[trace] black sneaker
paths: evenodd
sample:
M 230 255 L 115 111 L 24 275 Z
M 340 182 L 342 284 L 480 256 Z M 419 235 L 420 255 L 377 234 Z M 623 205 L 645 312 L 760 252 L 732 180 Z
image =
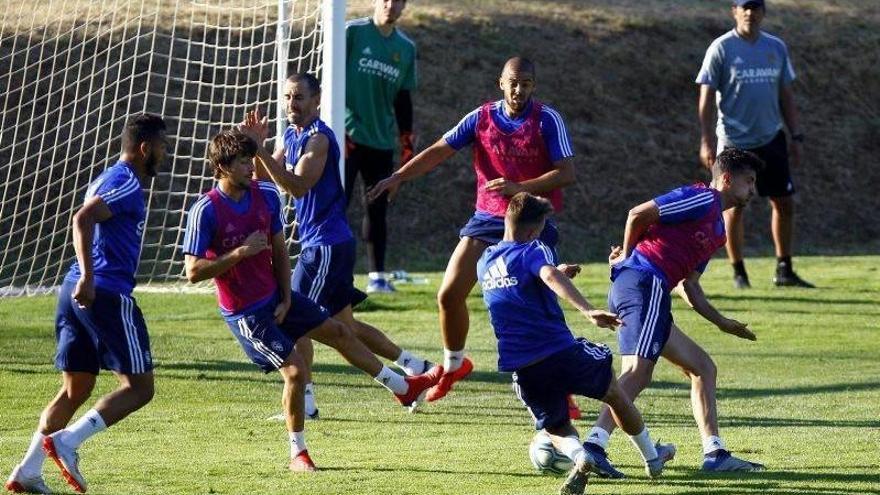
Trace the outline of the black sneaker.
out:
M 747 289 L 751 288 L 750 282 L 747 274 L 743 273 L 744 274 L 738 274 L 734 273 L 734 287 L 737 289 Z
M 773 280 L 774 284 L 778 287 L 790 287 L 811 288 L 815 288 L 815 285 L 800 278 L 797 274 L 792 271 L 785 272 L 777 271 L 776 275 Z

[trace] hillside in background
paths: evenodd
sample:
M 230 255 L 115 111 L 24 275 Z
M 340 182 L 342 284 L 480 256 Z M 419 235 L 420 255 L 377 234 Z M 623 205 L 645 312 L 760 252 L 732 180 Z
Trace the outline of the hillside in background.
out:
M 548 1 L 518 0 L 410 0 L 400 25 L 419 47 L 419 88 L 415 98 L 419 148 L 427 146 L 481 102 L 501 97 L 495 81 L 506 58 L 521 53 L 537 62 L 538 97 L 557 108 L 565 119 L 577 154 L 578 184 L 566 190 L 565 210 L 560 216 L 563 256 L 575 259 L 603 258 L 610 243 L 619 243 L 628 208 L 669 188 L 708 178 L 697 162 L 699 131 L 696 115 L 697 86 L 693 82 L 709 42 L 733 27 L 727 2 L 636 0 L 605 2 L 590 0 Z M 769 1 L 764 30 L 782 37 L 788 45 L 798 77 L 794 87 L 807 139 L 802 167 L 796 170 L 797 253 L 876 253 L 880 244 L 880 221 L 872 213 L 880 204 L 874 190 L 880 176 L 876 162 L 880 148 L 880 1 Z M 391 211 L 390 267 L 440 268 L 457 240 L 457 233 L 473 210 L 475 179 L 467 149 L 426 177 L 405 186 Z M 748 210 L 748 253 L 771 255 L 768 202 L 757 199 Z M 350 2 L 349 16 L 369 14 L 369 1 Z M 361 206 L 355 204 L 350 217 L 357 226 Z

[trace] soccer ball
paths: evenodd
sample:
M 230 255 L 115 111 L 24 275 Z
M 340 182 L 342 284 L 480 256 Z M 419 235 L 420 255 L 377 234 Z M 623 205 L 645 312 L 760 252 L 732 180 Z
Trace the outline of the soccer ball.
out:
M 573 461 L 557 450 L 553 445 L 549 435 L 545 431 L 540 431 L 534 437 L 529 446 L 529 457 L 534 467 L 540 472 L 559 475 L 568 472 L 573 465 Z

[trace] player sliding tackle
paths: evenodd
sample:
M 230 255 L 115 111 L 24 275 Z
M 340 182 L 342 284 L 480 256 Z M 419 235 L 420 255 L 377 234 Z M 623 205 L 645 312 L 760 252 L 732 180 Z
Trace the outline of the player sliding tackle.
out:
M 610 256 L 612 285 L 608 297 L 610 309 L 618 313 L 623 324 L 617 334 L 622 361 L 622 371 L 619 380 L 621 388 L 634 400 L 650 383 L 656 361 L 661 355 L 679 367 L 690 378 L 692 410 L 703 440 L 704 461 L 702 467 L 703 471 L 747 471 L 764 469 L 762 465 L 732 456 L 719 436 L 716 408 L 716 367 L 709 355 L 672 323 L 670 289 L 679 285 L 680 293 L 690 306 L 722 331 L 747 340 L 756 340 L 755 336 L 744 323 L 723 316 L 707 300 L 698 281 L 712 255 L 725 244 L 726 238 L 722 212 L 730 208 L 745 206 L 755 193 L 756 174 L 765 166 L 759 157 L 747 151 L 728 149 L 719 154 L 712 168 L 713 177 L 711 185 L 684 186 L 630 209 L 625 229 L 623 246 L 614 248 Z M 603 474 L 612 477 L 624 477 L 607 460 L 605 449 L 614 426 L 610 411 L 605 407 L 589 435 L 586 446 L 598 463 Z
M 477 201 L 475 214 L 459 233 L 461 238 L 450 258 L 438 296 L 441 330 L 444 346 L 444 374 L 439 383 L 428 392 L 429 402 L 444 397 L 456 382 L 467 376 L 473 368 L 471 361 L 463 355 L 470 320 L 465 300 L 476 282 L 476 262 L 487 247 L 501 241 L 504 229 L 504 216 L 508 202 L 514 194 L 523 191 L 548 197 L 557 213 L 562 207 L 562 188 L 575 182 L 572 147 L 562 120 L 557 111 L 531 98 L 536 86 L 534 65 L 527 59 L 516 57 L 507 61 L 498 81 L 504 99 L 485 104 L 465 116 L 458 125 L 388 178 L 380 182 L 369 191 L 368 198 L 373 202 L 386 191 L 394 191 L 404 182 L 425 174 L 466 146 L 471 145 L 474 151 L 474 166 L 477 176 Z M 553 221 L 547 221 L 540 239 L 553 250 L 559 233 Z
M 596 345 L 582 338 L 576 339 L 566 324 L 557 296 L 567 301 L 592 323 L 600 327 L 612 329 L 621 323 L 614 314 L 593 308 L 569 279 L 581 270 L 577 265 L 555 265 L 555 257 L 548 246 L 538 239 L 553 208 L 548 200 L 519 192 L 511 200 L 507 208 L 503 241 L 485 250 L 477 265 L 477 273 L 483 289 L 483 296 L 498 343 L 498 369 L 504 372 L 513 372 L 514 389 L 534 418 L 536 430 L 544 429 L 550 436 L 556 448 L 574 461 L 575 465 L 561 489 L 561 494 L 582 494 L 591 472 L 600 472 L 595 459 L 581 443 L 577 431 L 569 420 L 567 395 L 575 394 L 597 399 L 609 405 L 615 420 L 630 437 L 645 461 L 646 472 L 653 478 L 660 475 L 665 463 L 676 455 L 674 445 L 653 444 L 638 410 L 613 377 L 611 352 L 605 345 Z
M 186 273 L 190 283 L 214 278 L 220 309 L 230 329 L 252 361 L 266 373 L 278 370 L 284 379 L 282 402 L 290 441 L 291 457 L 289 468 L 293 471 L 314 471 L 315 467 L 307 451 L 304 436 L 304 362 L 294 349 L 294 343 L 301 337 L 313 338 L 336 349 L 347 361 L 367 373 L 392 392 L 401 404 L 408 406 L 424 391 L 439 380 L 439 368 L 432 373 L 405 378 L 384 366 L 351 332 L 347 326 L 329 317 L 326 311 L 305 297 L 290 290 L 291 270 L 281 220 L 281 205 L 278 192 L 273 183 L 252 181 L 254 170 L 253 158 L 258 152 L 258 144 L 239 131 L 223 131 L 213 138 L 208 149 L 208 159 L 218 182 L 217 187 L 200 197 L 190 209 L 184 243 Z
M 425 373 L 433 367 L 430 362 L 398 346 L 377 328 L 354 318 L 352 308 L 368 297 L 354 286 L 355 240 L 347 222 L 345 197 L 339 172 L 340 151 L 334 132 L 317 116 L 320 100 L 320 84 L 314 76 L 304 73 L 291 75 L 285 83 L 284 98 L 289 125 L 284 134 L 284 146 L 272 156 L 262 146 L 258 149 L 255 162 L 257 177 L 271 180 L 295 198 L 295 212 L 301 250 L 291 281 L 293 291 L 307 297 L 349 328 L 374 353 L 396 363 L 409 375 Z M 237 128 L 259 143 L 264 142 L 268 134 L 268 120 L 253 110 Z M 318 415 L 310 371 L 306 376 L 306 414 L 314 420 Z M 295 346 L 310 370 L 313 356 L 311 340 L 302 338 Z

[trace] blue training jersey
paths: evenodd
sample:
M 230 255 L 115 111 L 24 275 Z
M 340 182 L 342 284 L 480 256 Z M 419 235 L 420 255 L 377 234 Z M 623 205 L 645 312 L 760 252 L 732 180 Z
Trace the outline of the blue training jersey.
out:
M 478 279 L 481 284 L 484 302 L 488 309 L 491 323 L 498 341 L 498 370 L 503 371 L 515 371 L 549 356 L 574 344 L 575 339 L 565 322 L 564 316 L 555 294 L 540 278 L 540 270 L 544 265 L 556 266 L 554 251 L 538 239 L 528 243 L 519 243 L 504 241 L 487 248 L 477 264 Z
M 202 194 L 190 208 L 187 217 L 187 222 L 182 249 L 183 253 L 202 258 L 206 257 L 208 249 L 217 230 L 217 217 L 214 206 L 207 194 Z M 283 231 L 283 213 L 280 193 L 274 183 L 265 181 L 259 181 L 258 185 L 265 202 L 271 213 L 270 233 L 274 235 Z M 250 209 L 251 199 L 250 189 L 246 191 L 240 200 L 236 202 L 217 188 L 221 197 L 236 213 L 244 215 Z M 234 317 L 240 313 L 248 311 L 267 303 L 274 295 L 257 302 L 237 313 L 221 309 L 221 314 L 226 317 Z
M 91 249 L 95 287 L 122 294 L 130 294 L 136 284 L 135 277 L 139 261 L 141 243 L 146 215 L 146 205 L 143 191 L 138 177 L 128 162 L 118 161 L 103 172 L 88 186 L 85 197 L 86 201 L 94 197 L 100 197 L 113 214 L 110 218 L 95 225 Z M 78 262 L 74 261 L 64 280 L 76 282 L 82 274 Z
M 568 133 L 560 113 L 543 103 L 540 118 L 540 131 L 545 143 L 551 161 L 556 162 L 565 158 L 573 157 L 574 153 Z M 477 125 L 481 106 L 464 116 L 459 123 L 443 135 L 446 143 L 454 149 L 458 150 L 473 143 L 476 137 Z M 505 114 L 503 99 L 492 103 L 491 115 L 494 122 L 505 133 L 512 133 L 524 123 L 532 109 L 532 104 L 530 100 L 525 110 L 519 117 L 512 119 Z
M 791 84 L 796 77 L 785 43 L 778 37 L 762 32 L 753 43 L 744 39 L 733 29 L 712 42 L 705 55 L 703 63 L 696 79 L 696 83 L 709 86 L 716 90 L 716 101 L 718 112 L 716 131 L 719 147 L 729 146 L 747 149 L 757 148 L 771 142 L 784 125 L 779 96 L 781 87 Z
M 324 134 L 330 142 L 327 157 L 321 177 L 305 195 L 295 200 L 295 212 L 300 243 L 303 248 L 315 246 L 333 245 L 352 240 L 353 236 L 348 224 L 346 214 L 346 200 L 342 180 L 339 169 L 340 150 L 334 133 L 322 120 L 316 119 L 311 125 L 299 131 L 291 125 L 287 128 L 284 135 L 286 166 L 288 170 L 293 170 L 308 142 L 311 136 L 320 133 Z

